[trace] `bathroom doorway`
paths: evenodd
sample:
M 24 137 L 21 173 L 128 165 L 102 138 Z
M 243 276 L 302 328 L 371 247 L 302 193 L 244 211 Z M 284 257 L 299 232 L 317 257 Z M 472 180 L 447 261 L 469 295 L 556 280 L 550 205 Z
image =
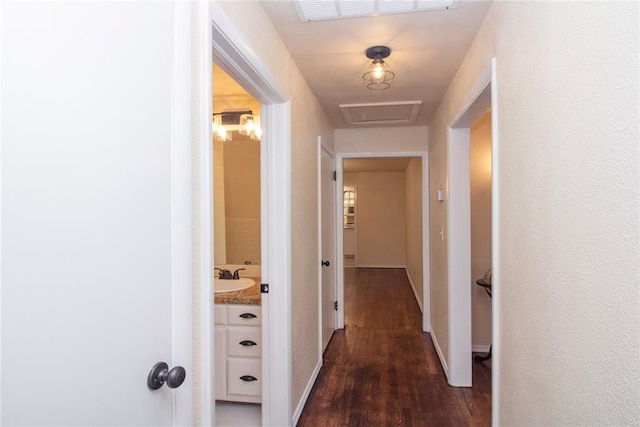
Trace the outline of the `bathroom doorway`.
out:
M 262 332 L 262 392 L 261 425 L 287 425 L 290 421 L 292 412 L 290 399 L 291 379 L 291 357 L 289 352 L 281 350 L 291 347 L 289 336 L 291 312 L 290 300 L 291 288 L 291 277 L 289 269 L 291 254 L 291 233 L 289 227 L 291 216 L 286 201 L 291 199 L 290 180 L 291 165 L 289 155 L 292 140 L 288 131 L 291 127 L 291 112 L 290 95 L 274 76 L 263 74 L 264 66 L 256 56 L 247 51 L 247 47 L 239 37 L 234 26 L 216 2 L 210 2 L 202 5 L 209 13 L 203 14 L 201 25 L 210 30 L 201 48 L 211 53 L 210 58 L 248 92 L 260 105 L 261 128 L 260 215 L 261 228 L 260 253 Z M 203 285 L 212 282 L 214 269 L 213 214 L 213 171 L 211 133 L 210 128 L 207 135 L 203 135 L 199 168 L 197 218 L 200 224 L 203 251 L 200 258 L 199 276 Z M 212 397 L 215 387 L 210 381 L 214 377 L 211 364 L 214 333 L 211 341 L 203 343 L 202 374 L 202 393 L 205 398 Z M 212 64 L 208 63 L 208 67 L 203 65 L 203 75 L 198 79 L 202 88 L 210 88 Z M 203 321 L 213 320 L 213 307 L 204 300 L 201 308 Z M 211 124 L 212 110 L 210 97 L 202 111 L 210 110 L 205 119 Z M 205 424 L 215 424 L 215 411 L 212 404 L 211 417 Z M 269 281 L 276 283 L 280 286 L 269 288 Z
M 257 426 L 261 424 L 262 382 L 261 361 L 263 352 L 260 284 L 262 283 L 261 228 L 261 146 L 260 103 L 214 62 L 212 74 L 212 95 L 213 193 L 214 225 L 213 230 L 215 279 L 214 284 L 214 302 L 215 402 L 216 424 L 226 425 L 244 422 Z M 233 290 L 240 281 L 248 281 L 246 289 Z M 218 289 L 218 285 L 231 289 Z

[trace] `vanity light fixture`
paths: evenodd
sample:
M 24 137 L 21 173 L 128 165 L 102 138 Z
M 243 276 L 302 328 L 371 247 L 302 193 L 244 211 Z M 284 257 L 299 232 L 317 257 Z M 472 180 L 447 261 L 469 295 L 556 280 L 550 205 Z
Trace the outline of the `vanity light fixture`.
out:
M 395 76 L 395 74 L 383 59 L 388 57 L 392 50 L 386 46 L 374 46 L 367 49 L 365 53 L 367 57 L 373 60 L 362 77 L 367 88 L 373 90 L 381 90 L 388 89 L 391 85 Z
M 256 140 L 260 140 L 261 136 L 260 120 L 259 116 L 250 113 L 246 114 L 241 114 L 239 124 L 241 128 L 238 132 L 243 135 L 248 136 L 252 139 Z
M 261 136 L 260 119 L 258 115 L 254 115 L 251 110 L 232 110 L 218 113 L 213 113 L 212 130 L 214 137 L 217 141 L 231 141 L 233 132 L 237 132 L 242 135 L 248 136 L 254 140 L 260 140 Z

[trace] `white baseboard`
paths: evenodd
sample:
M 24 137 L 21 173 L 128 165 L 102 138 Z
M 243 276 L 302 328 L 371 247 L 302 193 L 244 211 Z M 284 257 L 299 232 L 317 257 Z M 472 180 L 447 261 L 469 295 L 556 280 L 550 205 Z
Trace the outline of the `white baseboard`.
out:
M 315 382 L 321 369 L 322 365 L 322 358 L 320 358 L 312 374 L 304 391 L 293 415 L 292 425 L 295 426 L 299 419 Z
M 373 265 L 359 264 L 355 267 L 362 268 L 371 268 L 390 269 L 406 269 L 406 265 Z
M 489 345 L 474 345 L 476 344 L 472 345 L 472 352 L 487 353 L 488 353 L 491 346 Z
M 448 370 L 448 366 L 446 361 L 443 355 L 437 339 L 435 334 L 433 330 L 431 330 L 430 335 L 433 342 L 440 361 L 446 377 L 447 377 L 447 381 L 449 379 Z
M 405 271 L 408 279 L 410 283 L 412 290 L 421 312 L 423 312 L 423 304 L 418 294 L 414 284 L 411 278 L 411 276 L 407 268 L 405 266 Z

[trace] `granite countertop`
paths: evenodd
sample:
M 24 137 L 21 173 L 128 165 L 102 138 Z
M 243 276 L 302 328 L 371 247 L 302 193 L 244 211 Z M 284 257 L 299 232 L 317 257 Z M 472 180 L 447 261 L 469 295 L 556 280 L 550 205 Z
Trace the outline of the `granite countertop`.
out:
M 261 278 L 253 277 L 247 277 L 253 280 L 256 284 L 248 288 L 234 292 L 230 292 L 214 294 L 214 304 L 228 304 L 251 305 L 261 305 L 261 297 L 260 288 Z

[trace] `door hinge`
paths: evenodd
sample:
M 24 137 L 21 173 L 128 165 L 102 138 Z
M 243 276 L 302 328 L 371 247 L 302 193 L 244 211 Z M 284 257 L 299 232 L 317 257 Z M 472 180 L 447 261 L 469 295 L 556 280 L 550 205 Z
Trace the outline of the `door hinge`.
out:
M 269 292 L 269 284 L 261 284 L 260 288 L 260 292 L 264 294 L 268 294 Z
M 335 171 L 333 171 L 333 180 L 336 181 L 337 179 L 337 172 Z
M 338 308 L 338 301 L 334 301 L 334 308 L 337 312 Z

